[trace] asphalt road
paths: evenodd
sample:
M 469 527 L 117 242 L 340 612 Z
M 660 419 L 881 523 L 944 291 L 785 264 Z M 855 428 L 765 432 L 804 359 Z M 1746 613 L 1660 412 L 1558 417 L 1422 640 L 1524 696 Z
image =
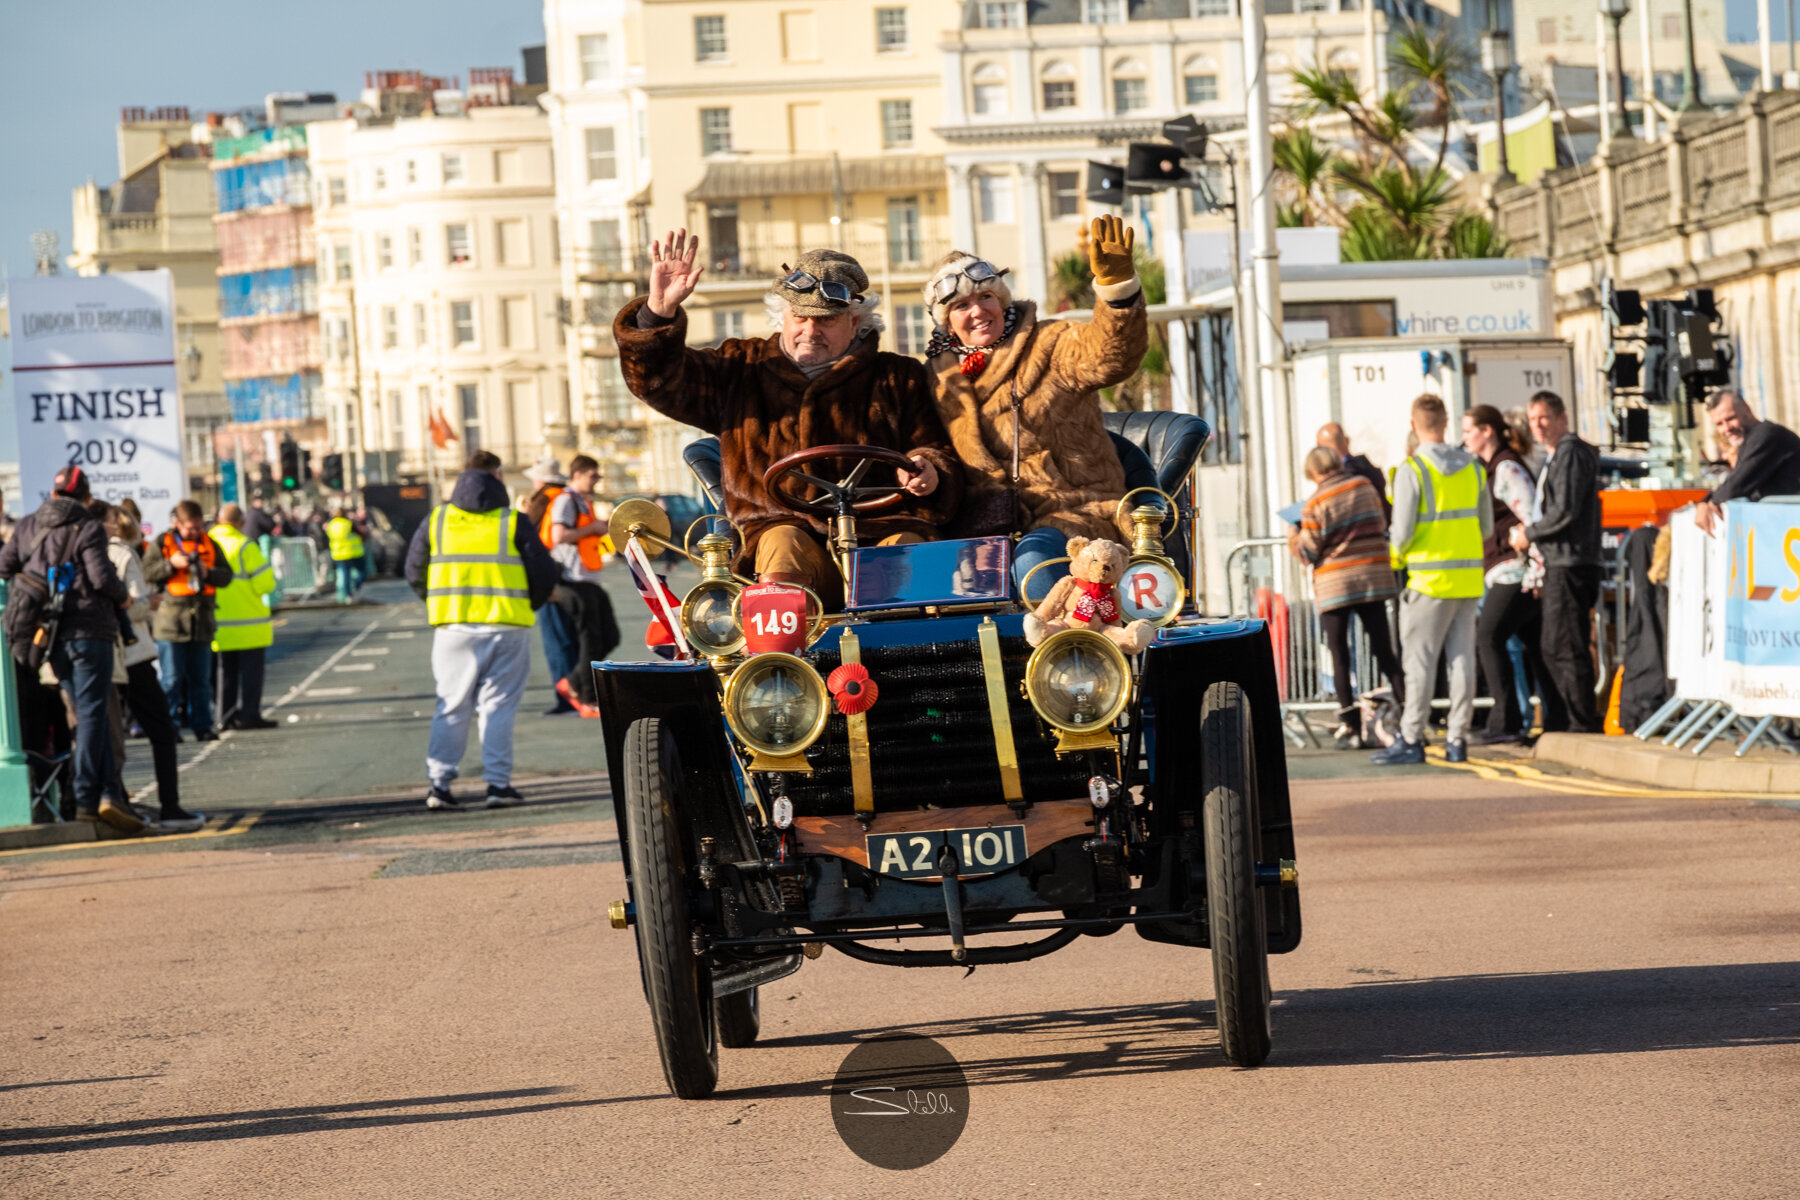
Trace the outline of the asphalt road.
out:
M 0 1196 L 802 1196 L 1791 1197 L 1800 1193 L 1794 1138 L 1800 1071 L 1800 814 L 1789 804 L 1687 794 L 1647 794 L 1506 762 L 1377 772 L 1354 757 L 1310 752 L 1292 760 L 1307 934 L 1300 950 L 1274 960 L 1275 1051 L 1263 1069 L 1236 1071 L 1218 1056 L 1206 952 L 1150 944 L 1127 931 L 1018 966 L 901 972 L 828 954 L 763 992 L 764 1043 L 723 1053 L 720 1093 L 704 1103 L 666 1097 L 629 935 L 606 926 L 605 903 L 624 893 L 608 806 L 586 723 L 571 719 L 521 721 L 536 766 L 523 810 L 426 815 L 408 790 L 422 758 L 421 679 L 401 651 L 415 608 L 296 614 L 289 691 L 353 639 L 391 652 L 361 678 L 351 695 L 295 695 L 291 729 L 231 739 L 190 772 L 196 788 L 240 788 L 230 828 L 186 839 L 0 854 Z M 942 1160 L 904 1175 L 866 1166 L 837 1139 L 825 1093 L 858 1039 L 887 1029 L 926 1033 L 955 1053 L 972 1083 L 966 1133 Z M 311 622 L 327 624 L 312 649 L 297 648 Z

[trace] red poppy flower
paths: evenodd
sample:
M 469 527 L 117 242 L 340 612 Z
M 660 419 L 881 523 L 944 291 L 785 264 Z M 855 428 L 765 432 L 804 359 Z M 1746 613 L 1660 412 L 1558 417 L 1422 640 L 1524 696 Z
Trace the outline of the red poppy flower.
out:
M 844 664 L 835 669 L 827 679 L 827 688 L 834 697 L 839 712 L 845 715 L 853 715 L 866 712 L 878 699 L 878 688 L 866 668 L 859 664 Z

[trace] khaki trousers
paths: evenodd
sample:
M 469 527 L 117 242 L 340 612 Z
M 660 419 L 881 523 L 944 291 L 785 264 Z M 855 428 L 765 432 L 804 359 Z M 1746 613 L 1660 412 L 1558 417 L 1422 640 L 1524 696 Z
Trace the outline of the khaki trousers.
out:
M 832 612 L 841 607 L 843 580 L 824 542 L 807 528 L 791 525 L 778 525 L 764 530 L 757 541 L 754 569 L 759 580 L 798 583 L 812 589 Z M 881 539 L 878 544 L 884 546 L 917 543 L 926 540 L 914 533 L 900 533 Z

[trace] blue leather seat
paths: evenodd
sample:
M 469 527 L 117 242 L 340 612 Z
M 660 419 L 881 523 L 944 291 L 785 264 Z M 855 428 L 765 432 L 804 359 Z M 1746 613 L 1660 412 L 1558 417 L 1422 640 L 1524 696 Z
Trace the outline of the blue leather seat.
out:
M 720 444 L 716 437 L 705 437 L 690 443 L 683 448 L 682 453 L 684 461 L 701 484 L 716 511 L 724 513 L 724 501 Z

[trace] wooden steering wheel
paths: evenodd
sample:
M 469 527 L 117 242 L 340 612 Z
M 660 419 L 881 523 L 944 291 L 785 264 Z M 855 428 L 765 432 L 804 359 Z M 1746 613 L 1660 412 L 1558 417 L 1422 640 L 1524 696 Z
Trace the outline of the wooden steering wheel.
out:
M 899 484 L 865 486 L 860 482 L 870 467 L 878 464 L 917 474 L 918 465 L 899 451 L 873 446 L 841 444 L 807 448 L 779 459 L 767 469 L 762 479 L 772 498 L 797 513 L 845 516 L 885 512 L 901 505 L 908 495 Z M 835 483 L 803 469 L 815 461 L 854 461 L 849 473 Z M 807 499 L 792 490 L 793 482 L 809 486 L 823 494 Z

